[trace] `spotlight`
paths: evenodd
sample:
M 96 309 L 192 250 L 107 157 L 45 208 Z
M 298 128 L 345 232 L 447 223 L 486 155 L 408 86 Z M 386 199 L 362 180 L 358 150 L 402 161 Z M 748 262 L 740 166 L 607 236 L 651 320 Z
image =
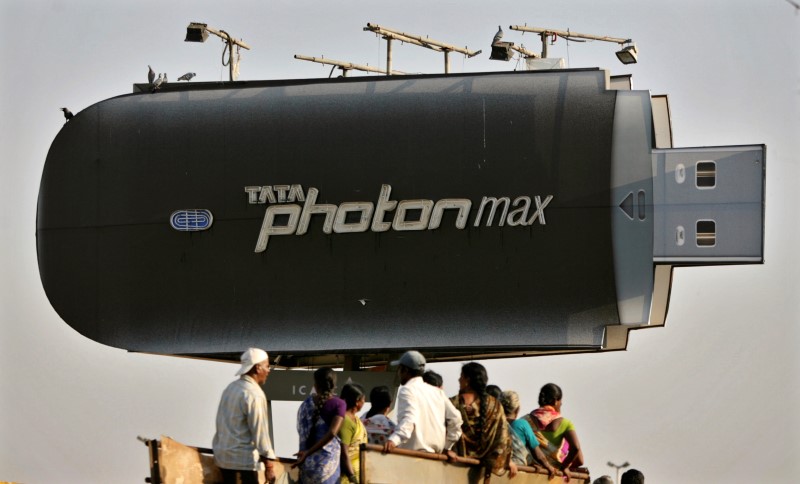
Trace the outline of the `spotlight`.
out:
M 207 24 L 201 23 L 193 22 L 188 25 L 187 30 L 185 41 L 188 42 L 204 42 L 208 39 Z
M 514 54 L 512 47 L 514 44 L 510 42 L 496 42 L 491 45 L 491 50 L 490 59 L 495 60 L 508 61 L 513 58 Z
M 638 52 L 637 48 L 635 44 L 631 44 L 622 48 L 622 49 L 616 52 L 616 55 L 620 61 L 624 64 L 632 64 L 637 63 Z

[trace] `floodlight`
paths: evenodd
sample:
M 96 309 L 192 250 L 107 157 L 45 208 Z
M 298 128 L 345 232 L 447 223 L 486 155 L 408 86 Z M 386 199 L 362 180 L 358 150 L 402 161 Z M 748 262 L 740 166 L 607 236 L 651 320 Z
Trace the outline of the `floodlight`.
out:
M 224 56 L 226 51 L 223 51 L 223 65 L 229 66 L 229 77 L 230 81 L 234 81 L 238 76 L 238 47 L 235 55 L 233 46 L 235 46 L 250 50 L 250 48 L 247 44 L 240 40 L 236 40 L 224 30 L 218 30 L 211 27 L 204 23 L 192 22 L 187 26 L 186 42 L 205 42 L 209 33 L 214 35 L 220 38 L 227 43 L 226 50 L 228 54 L 228 59 L 226 62 Z
M 490 59 L 495 60 L 508 61 L 513 58 L 514 52 L 512 49 L 513 43 L 509 42 L 496 42 L 491 45 L 491 50 Z
M 204 42 L 208 39 L 207 24 L 202 23 L 192 22 L 188 26 L 185 41 L 188 42 Z
M 616 55 L 620 61 L 624 64 L 632 64 L 637 63 L 638 50 L 635 44 L 631 44 L 622 48 L 621 50 L 616 52 Z

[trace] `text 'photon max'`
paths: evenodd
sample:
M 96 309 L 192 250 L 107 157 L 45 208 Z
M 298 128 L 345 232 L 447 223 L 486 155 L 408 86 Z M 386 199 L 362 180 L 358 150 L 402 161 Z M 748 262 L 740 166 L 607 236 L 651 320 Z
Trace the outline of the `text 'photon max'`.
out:
M 311 217 L 315 215 L 324 215 L 323 233 L 338 233 L 383 232 L 391 230 L 402 231 L 434 230 L 439 227 L 445 210 L 457 210 L 455 227 L 464 230 L 470 217 L 473 201 L 463 198 L 447 198 L 436 201 L 425 199 L 403 200 L 390 200 L 391 185 L 383 184 L 376 203 L 363 201 L 345 202 L 338 205 L 316 203 L 319 192 L 317 188 L 309 187 L 306 194 L 300 185 L 248 186 L 244 188 L 250 204 L 279 203 L 267 206 L 255 249 L 256 253 L 265 251 L 271 235 L 302 235 L 307 232 Z M 553 195 L 538 196 L 518 196 L 512 201 L 510 197 L 494 197 L 484 196 L 472 221 L 473 226 L 478 227 L 484 219 L 486 227 L 492 226 L 497 221 L 497 226 L 529 226 L 538 220 L 541 225 L 546 225 L 544 210 L 553 199 Z M 386 215 L 392 211 L 394 215 L 388 222 Z M 303 205 L 287 202 L 304 201 Z

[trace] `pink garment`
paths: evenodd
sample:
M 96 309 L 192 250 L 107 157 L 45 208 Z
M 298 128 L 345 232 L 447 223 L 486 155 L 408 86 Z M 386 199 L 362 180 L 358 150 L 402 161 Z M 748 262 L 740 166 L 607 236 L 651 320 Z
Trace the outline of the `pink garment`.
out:
M 561 417 L 561 414 L 553 407 L 548 405 L 536 409 L 531 413 L 536 419 L 540 425 L 536 425 L 539 427 L 539 430 L 543 430 L 553 421 Z

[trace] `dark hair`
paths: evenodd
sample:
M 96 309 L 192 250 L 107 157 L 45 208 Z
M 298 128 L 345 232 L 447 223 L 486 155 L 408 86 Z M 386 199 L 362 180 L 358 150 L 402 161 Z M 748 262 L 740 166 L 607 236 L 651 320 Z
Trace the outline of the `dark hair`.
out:
M 500 387 L 496 385 L 491 384 L 486 386 L 486 391 L 488 394 L 493 396 L 498 399 L 502 396 L 502 391 Z
M 623 473 L 621 477 L 620 484 L 645 484 L 645 479 L 643 473 L 636 469 L 630 469 Z
M 424 371 L 424 367 L 419 369 L 414 369 L 409 367 L 405 365 L 400 364 L 399 366 L 404 369 L 409 374 L 410 378 L 418 377 L 423 375 Z
M 423 373 L 422 378 L 424 382 L 430 385 L 437 387 L 441 387 L 443 384 L 443 380 L 442 376 L 432 370 L 428 370 Z
M 390 407 L 392 402 L 391 389 L 387 386 L 377 386 L 372 389 L 370 393 L 370 398 L 371 406 L 366 415 L 366 418 L 370 418 L 374 415 L 381 413 L 386 409 Z
M 355 408 L 359 399 L 364 398 L 364 392 L 363 388 L 360 384 L 354 383 L 347 383 L 342 389 L 340 396 L 347 404 L 347 409 Z
M 334 370 L 329 367 L 321 367 L 314 372 L 314 386 L 318 393 L 316 397 L 314 413 L 312 419 L 312 427 L 316 425 L 316 423 L 320 416 L 323 405 L 330 397 L 334 395 L 334 390 L 336 387 L 336 375 Z
M 319 394 L 332 393 L 336 386 L 336 375 L 334 370 L 329 367 L 320 367 L 315 371 L 313 375 L 315 387 Z
M 488 376 L 484 366 L 476 362 L 471 362 L 462 366 L 461 372 L 465 378 L 469 381 L 469 387 L 474 391 L 480 395 L 485 394 L 487 389 Z
M 561 388 L 557 385 L 553 383 L 548 383 L 541 388 L 538 399 L 539 406 L 555 405 L 556 401 L 561 400 L 563 395 Z
M 480 402 L 479 414 L 476 428 L 477 430 L 476 441 L 480 442 L 484 426 L 487 406 L 487 399 L 492 398 L 486 391 L 488 376 L 485 367 L 477 362 L 471 362 L 462 366 L 461 373 L 468 381 L 469 388 L 478 394 Z

